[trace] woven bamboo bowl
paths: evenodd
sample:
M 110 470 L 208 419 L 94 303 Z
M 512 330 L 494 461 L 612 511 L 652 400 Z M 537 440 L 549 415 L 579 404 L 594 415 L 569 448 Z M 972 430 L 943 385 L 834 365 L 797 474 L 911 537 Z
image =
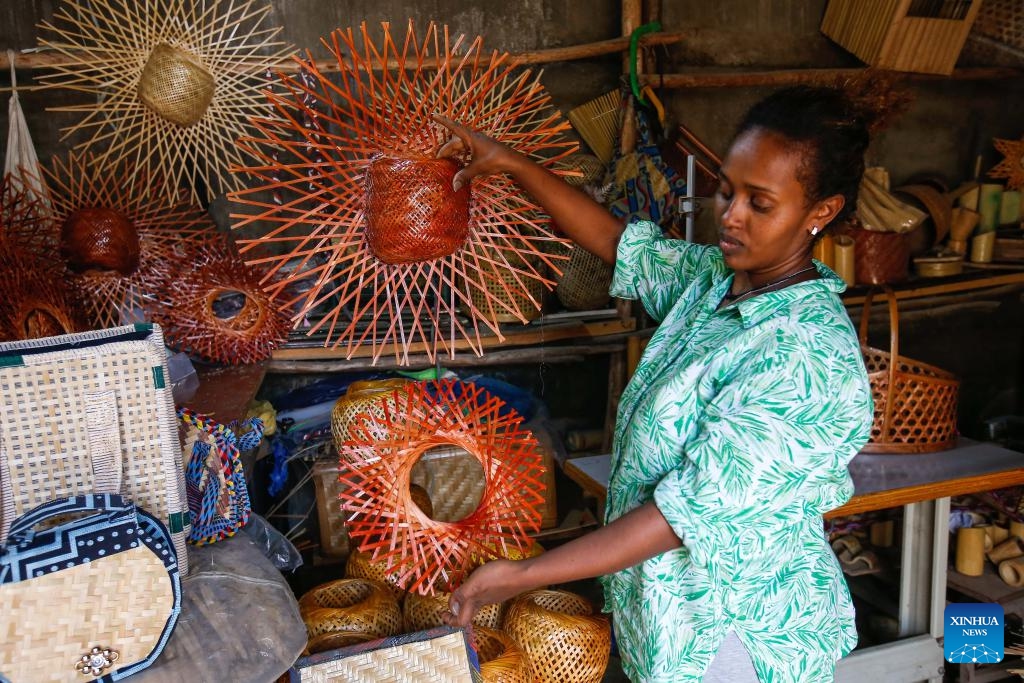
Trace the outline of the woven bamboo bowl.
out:
M 606 617 L 595 615 L 592 605 L 583 597 L 566 591 L 534 590 L 523 594 L 514 599 L 506 612 L 503 628 L 519 645 L 528 656 L 534 681 L 552 683 L 600 683 L 608 664 L 611 641 L 610 625 Z
M 350 632 L 329 632 L 310 638 L 303 653 L 305 657 L 307 656 L 378 639 L 374 634 Z
M 305 593 L 299 600 L 300 613 L 306 625 L 311 640 L 321 635 L 331 633 L 345 633 L 381 638 L 402 633 L 402 615 L 396 598 L 384 583 L 363 579 L 341 579 L 322 584 Z
M 398 584 L 399 574 L 395 572 L 388 572 L 385 564 L 381 562 L 376 562 L 371 559 L 371 554 L 358 550 L 354 550 L 350 554 L 346 563 L 345 574 L 346 578 L 355 579 L 366 579 L 378 582 L 388 587 L 394 597 L 399 600 L 405 595 L 405 591 Z
M 474 645 L 480 661 L 480 672 L 483 683 L 532 683 L 530 666 L 527 656 L 511 637 L 506 632 L 486 627 L 476 626 L 473 630 Z
M 443 617 L 448 611 L 450 593 L 438 591 L 431 595 L 424 595 L 414 592 L 407 593 L 402 607 L 405 631 L 418 631 L 443 626 L 444 622 Z M 506 603 L 496 603 L 482 606 L 478 611 L 473 620 L 474 625 L 498 629 L 506 608 Z

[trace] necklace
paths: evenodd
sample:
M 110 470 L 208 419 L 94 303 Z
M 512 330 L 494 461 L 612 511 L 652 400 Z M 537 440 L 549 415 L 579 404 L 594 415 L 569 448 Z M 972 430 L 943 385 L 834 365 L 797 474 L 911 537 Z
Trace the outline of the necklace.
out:
M 790 280 L 804 273 L 814 270 L 815 266 L 813 265 L 794 272 L 756 288 L 751 288 L 737 294 L 727 293 L 723 296 L 723 300 L 731 302 L 746 296 L 764 291 Z

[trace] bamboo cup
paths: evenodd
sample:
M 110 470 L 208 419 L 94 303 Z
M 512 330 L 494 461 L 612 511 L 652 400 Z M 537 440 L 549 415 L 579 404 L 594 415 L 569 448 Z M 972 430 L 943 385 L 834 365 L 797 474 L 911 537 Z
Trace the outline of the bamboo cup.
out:
M 853 286 L 855 281 L 855 251 L 853 238 L 846 235 L 840 235 L 835 237 L 834 242 L 834 267 L 835 271 L 843 280 L 849 286 Z
M 998 565 L 1000 562 L 1018 557 L 1024 556 L 1024 540 L 1019 537 L 1011 537 L 990 550 L 987 555 L 989 560 Z
M 1024 538 L 1024 522 L 1011 521 L 1009 528 L 1009 535 Z
M 1019 587 L 1024 586 L 1024 557 L 1018 557 L 1001 562 L 998 568 L 999 574 L 1003 581 L 1009 585 L 1015 587 Z
M 870 528 L 870 540 L 872 545 L 879 548 L 887 548 L 893 546 L 894 532 L 894 522 L 891 520 L 873 523 Z
M 834 240 L 831 235 L 823 235 L 815 242 L 812 257 L 830 268 L 835 269 L 835 263 Z
M 974 263 L 988 263 L 992 261 L 993 257 L 996 235 L 994 231 L 979 234 L 972 238 L 971 243 L 970 261 Z
M 956 571 L 967 576 L 981 576 L 984 570 L 985 554 L 984 550 L 985 530 L 981 527 L 961 527 L 957 533 L 957 543 L 955 565 Z
M 1010 535 L 1009 529 L 1006 527 L 997 525 L 988 526 L 988 533 L 991 540 L 991 545 L 996 546 L 1008 539 Z

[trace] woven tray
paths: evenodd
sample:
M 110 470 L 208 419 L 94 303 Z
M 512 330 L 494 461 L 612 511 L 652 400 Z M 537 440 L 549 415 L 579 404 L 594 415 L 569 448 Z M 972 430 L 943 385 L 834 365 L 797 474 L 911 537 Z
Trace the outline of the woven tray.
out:
M 87 493 L 120 493 L 158 518 L 171 532 L 182 575 L 188 572 L 185 542 L 190 530 L 177 421 L 168 378 L 166 351 L 159 326 L 142 324 L 86 333 L 0 344 L 0 541 L 5 540 L 12 519 L 49 500 Z

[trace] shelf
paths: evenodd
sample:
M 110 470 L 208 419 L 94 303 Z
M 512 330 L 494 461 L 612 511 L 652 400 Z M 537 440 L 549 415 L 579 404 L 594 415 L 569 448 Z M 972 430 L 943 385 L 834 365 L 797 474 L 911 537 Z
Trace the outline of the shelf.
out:
M 981 602 L 993 602 L 1004 606 L 1024 598 L 1024 588 L 1012 587 L 1005 583 L 999 576 L 992 564 L 986 561 L 983 575 L 975 577 L 964 575 L 958 572 L 950 565 L 947 576 L 947 586 L 965 596 Z
M 636 322 L 634 318 L 622 319 L 617 317 L 595 321 L 577 320 L 565 320 L 554 317 L 549 321 L 502 329 L 502 340 L 495 335 L 481 335 L 480 345 L 485 353 L 484 360 L 488 351 L 546 344 L 554 342 L 607 339 L 633 332 L 636 328 Z M 372 362 L 372 349 L 368 346 L 359 346 L 348 354 L 344 347 L 333 348 L 285 346 L 274 352 L 267 371 L 276 372 L 291 368 L 289 361 L 344 361 L 354 369 L 371 366 Z M 427 346 L 422 343 L 410 344 L 408 363 L 402 363 L 402 367 L 429 367 L 435 363 L 426 354 Z M 452 346 L 455 352 L 469 351 L 473 357 L 471 344 L 465 340 L 457 340 Z M 376 367 L 385 367 L 395 360 L 394 353 L 383 352 Z M 444 364 L 449 358 L 441 351 L 437 356 L 439 363 Z M 613 351 L 617 348 L 609 344 L 606 351 Z M 590 353 L 601 349 L 588 349 Z
M 1024 263 L 1012 271 L 970 270 L 958 275 L 935 278 L 918 278 L 901 284 L 891 285 L 897 300 L 907 300 L 947 294 L 981 290 L 1011 285 L 1024 285 Z M 863 304 L 870 287 L 858 286 L 849 288 L 842 298 L 844 305 L 851 306 Z M 884 295 L 876 288 L 873 304 L 878 304 L 884 301 Z

